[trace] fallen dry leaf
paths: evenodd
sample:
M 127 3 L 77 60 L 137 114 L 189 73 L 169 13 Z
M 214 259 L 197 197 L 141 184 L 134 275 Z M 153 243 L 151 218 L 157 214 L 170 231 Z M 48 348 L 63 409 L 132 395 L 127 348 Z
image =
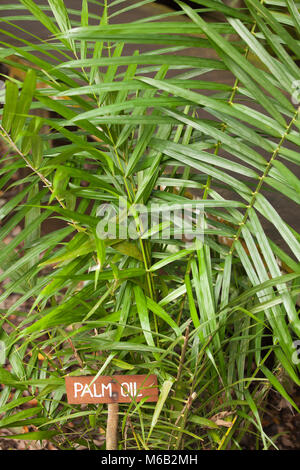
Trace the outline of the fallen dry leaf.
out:
M 225 418 L 232 415 L 233 413 L 228 411 L 225 411 L 218 413 L 209 419 L 219 426 L 221 426 L 229 428 L 231 427 L 233 423 L 230 421 L 225 421 L 224 417 Z

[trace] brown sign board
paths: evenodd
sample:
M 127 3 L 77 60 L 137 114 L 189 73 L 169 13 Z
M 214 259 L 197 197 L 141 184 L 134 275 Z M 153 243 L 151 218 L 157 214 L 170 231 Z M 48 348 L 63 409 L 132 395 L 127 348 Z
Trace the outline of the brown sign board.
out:
M 139 402 L 146 397 L 146 402 L 158 402 L 158 396 L 157 377 L 154 375 L 115 375 L 111 376 L 99 376 L 95 381 L 93 376 L 80 376 L 76 377 L 68 376 L 65 379 L 68 403 L 73 404 L 104 403 L 129 403 L 133 401 Z

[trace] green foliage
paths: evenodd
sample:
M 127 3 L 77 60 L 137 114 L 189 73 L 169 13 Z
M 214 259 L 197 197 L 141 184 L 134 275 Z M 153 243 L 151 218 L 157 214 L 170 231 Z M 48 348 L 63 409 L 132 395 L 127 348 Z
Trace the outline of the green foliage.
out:
M 18 188 L 16 194 L 0 208 L 1 281 L 6 279 L 0 299 L 1 303 L 15 293 L 15 304 L 1 309 L 0 338 L 6 345 L 7 364 L 1 367 L 0 427 L 12 428 L 19 439 L 21 426 L 36 426 L 21 437 L 28 439 L 51 439 L 64 450 L 82 445 L 94 448 L 95 428 L 105 428 L 107 410 L 102 406 L 89 405 L 85 410 L 67 404 L 64 392 L 65 375 L 109 375 L 114 373 L 157 374 L 161 393 L 158 403 L 120 405 L 121 426 L 120 449 L 166 449 L 239 448 L 246 432 L 256 433 L 258 447 L 276 447 L 276 442 L 265 434 L 262 424 L 264 398 L 272 386 L 299 412 L 284 381 L 299 385 L 299 366 L 294 359 L 294 341 L 300 337 L 300 322 L 296 302 L 299 291 L 300 237 L 271 203 L 273 193 L 296 205 L 300 203 L 300 184 L 294 170 L 299 163 L 300 129 L 298 106 L 292 98 L 299 75 L 300 45 L 299 4 L 291 0 L 281 2 L 248 0 L 242 10 L 211 0 L 196 0 L 194 9 L 179 1 L 182 12 L 169 12 L 131 22 L 117 22 L 117 15 L 137 7 L 141 2 L 105 1 L 103 7 L 96 0 L 82 1 L 82 8 L 68 13 L 62 0 L 49 0 L 48 6 L 39 6 L 39 1 L 24 0 L 1 7 L 14 13 L 1 19 L 1 62 L 27 72 L 24 81 L 8 76 L 2 97 L 1 137 L 9 151 L 2 155 L 0 189 Z M 154 203 L 162 209 L 174 204 L 183 209 L 196 194 L 195 205 L 204 208 L 203 238 L 190 247 L 171 224 L 168 239 L 158 237 L 168 227 L 160 223 L 135 239 L 97 237 L 98 207 L 105 202 L 116 208 L 126 197 L 131 223 L 138 223 L 136 204 L 144 204 L 147 215 Z M 50 32 L 47 42 L 34 36 L 25 28 L 28 19 L 41 23 Z M 21 396 L 28 388 L 38 404 L 20 411 L 28 397 Z M 206 12 L 222 14 L 218 23 L 206 20 Z M 265 231 L 264 219 L 273 225 L 274 239 Z M 22 231 L 7 242 L 7 236 L 20 224 Z M 89 13 L 90 4 L 98 4 L 98 14 Z M 18 320 L 17 325 L 10 321 L 12 313 Z M 228 418 L 217 421 L 219 412 Z M 122 214 L 115 220 L 120 228 Z

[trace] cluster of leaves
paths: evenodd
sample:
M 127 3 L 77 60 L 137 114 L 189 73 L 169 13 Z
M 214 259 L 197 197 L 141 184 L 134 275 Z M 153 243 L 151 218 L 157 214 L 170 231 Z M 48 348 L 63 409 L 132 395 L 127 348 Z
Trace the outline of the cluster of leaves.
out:
M 2 18 L 0 62 L 26 72 L 25 81 L 7 76 L 5 90 L 1 91 L 2 108 L 1 136 L 9 150 L 2 158 L 0 189 L 18 188 L 18 193 L 0 208 L 1 281 L 6 280 L 0 303 L 16 293 L 18 299 L 11 307 L 0 310 L 1 341 L 6 345 L 7 364 L 0 368 L 0 381 L 3 385 L 0 397 L 0 428 L 36 427 L 21 438 L 26 439 L 52 439 L 66 449 L 83 444 L 93 449 L 93 429 L 105 428 L 106 408 L 92 405 L 82 409 L 66 404 L 64 376 L 124 373 L 157 374 L 161 393 L 157 404 L 141 402 L 121 407 L 120 449 L 240 448 L 248 429 L 258 435 L 257 445 L 266 448 L 277 445 L 263 431 L 261 404 L 272 386 L 299 411 L 283 385 L 282 374 L 299 386 L 299 368 L 294 359 L 294 340 L 300 337 L 300 324 L 296 303 L 299 287 L 300 238 L 273 206 L 264 190 L 268 188 L 299 205 L 300 182 L 292 170 L 299 164 L 300 122 L 297 109 L 291 100 L 299 74 L 300 46 L 300 13 L 294 0 L 246 0 L 245 9 L 234 8 L 214 0 L 194 0 L 195 9 L 178 1 L 181 11 L 165 12 L 133 22 L 115 23 L 117 15 L 152 2 L 82 0 L 79 10 L 66 10 L 63 0 L 48 0 L 47 6 L 35 0 L 20 0 L 18 4 L 8 4 L 1 7 L 14 13 Z M 169 239 L 160 239 L 163 224 L 136 239 L 100 239 L 97 235 L 97 208 L 103 201 L 118 209 L 120 198 L 126 198 L 131 209 L 142 203 L 150 211 L 151 205 L 184 207 L 191 202 L 193 192 L 204 211 L 203 238 L 187 249 L 184 239 L 177 238 L 172 225 Z M 284 250 L 266 235 L 261 217 L 271 222 L 288 248 Z M 37 37 L 24 27 L 27 20 L 38 22 L 49 31 L 48 41 Z M 219 23 L 205 21 L 205 12 L 217 12 L 223 15 Z M 23 228 L 8 244 L 3 242 L 18 224 Z M 14 411 L 34 398 L 36 406 Z M 59 218 L 59 228 L 51 229 L 53 218 Z M 9 322 L 12 313 L 19 319 L 17 326 Z M 222 79 L 231 73 L 232 85 Z M 88 12 L 94 6 L 99 14 Z

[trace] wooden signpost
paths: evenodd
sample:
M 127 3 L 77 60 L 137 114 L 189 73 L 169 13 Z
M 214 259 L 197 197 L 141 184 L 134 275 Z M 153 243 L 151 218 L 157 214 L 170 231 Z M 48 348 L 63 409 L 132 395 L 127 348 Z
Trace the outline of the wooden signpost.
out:
M 108 413 L 106 435 L 106 450 L 117 450 L 118 404 L 123 403 L 140 402 L 144 397 L 146 402 L 158 402 L 158 396 L 157 377 L 154 375 L 115 375 L 111 376 L 99 376 L 95 381 L 93 376 L 65 377 L 66 388 L 68 404 L 108 403 Z

